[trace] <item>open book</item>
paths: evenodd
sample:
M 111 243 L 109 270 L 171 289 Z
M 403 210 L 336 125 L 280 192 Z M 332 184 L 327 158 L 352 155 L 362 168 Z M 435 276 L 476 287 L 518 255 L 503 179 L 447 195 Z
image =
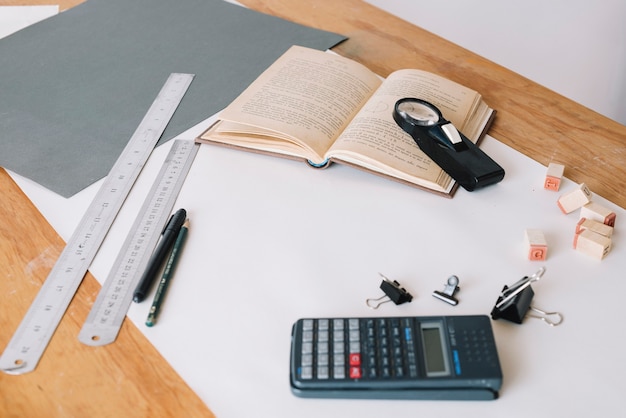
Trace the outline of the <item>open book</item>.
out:
M 454 181 L 422 152 L 412 138 L 397 125 L 392 116 L 395 102 L 403 97 L 416 97 L 433 103 L 442 111 L 443 115 L 472 141 L 478 141 L 486 132 L 496 112 L 484 103 L 480 94 L 457 83 L 427 72 L 409 69 L 396 71 L 383 80 L 364 66 L 352 60 L 334 54 L 297 46 L 293 46 L 264 72 L 236 99 L 221 113 L 220 119 L 198 138 L 197 142 L 222 144 L 259 152 L 306 160 L 312 167 L 325 167 L 331 162 L 347 164 L 425 189 L 451 197 L 456 189 Z

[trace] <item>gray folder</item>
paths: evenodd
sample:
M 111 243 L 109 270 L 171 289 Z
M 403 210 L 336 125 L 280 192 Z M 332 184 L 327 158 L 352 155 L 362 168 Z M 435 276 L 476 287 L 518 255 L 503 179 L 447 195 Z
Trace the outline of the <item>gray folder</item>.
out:
M 0 40 L 0 164 L 66 197 L 74 194 L 106 175 L 137 127 L 171 72 L 194 73 L 196 77 L 163 136 L 162 141 L 170 139 L 224 108 L 265 69 L 293 44 L 320 49 L 330 48 L 346 38 L 339 35 L 312 29 L 219 0 L 88 0 L 87 2 Z

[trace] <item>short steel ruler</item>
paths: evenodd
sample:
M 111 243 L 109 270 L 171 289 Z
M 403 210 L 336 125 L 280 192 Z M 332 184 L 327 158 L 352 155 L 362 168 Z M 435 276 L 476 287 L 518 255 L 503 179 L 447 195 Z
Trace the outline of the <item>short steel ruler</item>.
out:
M 88 345 L 99 346 L 108 344 L 115 341 L 132 301 L 134 291 L 147 265 L 170 215 L 179 192 L 199 148 L 193 141 L 175 140 L 173 145 L 144 203 L 92 308 L 79 334 L 79 341 Z
M 35 369 L 105 237 L 138 176 L 192 81 L 194 75 L 174 73 L 170 75 L 156 98 L 112 168 L 42 286 L 0 359 L 0 370 L 10 374 L 24 374 Z

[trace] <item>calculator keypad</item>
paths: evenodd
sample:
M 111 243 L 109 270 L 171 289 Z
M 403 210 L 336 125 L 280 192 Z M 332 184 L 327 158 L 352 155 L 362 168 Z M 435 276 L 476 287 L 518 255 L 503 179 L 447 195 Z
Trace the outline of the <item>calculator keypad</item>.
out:
M 417 377 L 418 369 L 413 326 L 410 318 L 378 318 L 358 319 L 304 319 L 302 325 L 302 341 L 300 347 L 300 356 L 301 360 L 299 378 L 303 380 L 329 380 L 394 378 Z

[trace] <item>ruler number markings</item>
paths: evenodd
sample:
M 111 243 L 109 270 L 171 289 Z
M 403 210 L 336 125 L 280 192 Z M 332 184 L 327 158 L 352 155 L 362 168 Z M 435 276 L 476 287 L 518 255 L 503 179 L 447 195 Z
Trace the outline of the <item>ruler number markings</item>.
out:
M 116 339 L 132 300 L 132 294 L 147 264 L 173 208 L 175 201 L 199 147 L 191 141 L 176 140 L 173 145 L 151 189 L 109 274 L 79 334 L 79 341 L 88 345 L 99 346 L 109 344 Z
M 131 188 L 175 110 L 193 79 L 193 75 L 185 74 L 171 74 L 167 81 L 108 175 L 45 281 L 8 345 L 0 358 L 0 370 L 12 374 L 23 374 L 35 369 L 67 308 Z M 161 106 L 160 102 L 166 102 L 167 106 Z

